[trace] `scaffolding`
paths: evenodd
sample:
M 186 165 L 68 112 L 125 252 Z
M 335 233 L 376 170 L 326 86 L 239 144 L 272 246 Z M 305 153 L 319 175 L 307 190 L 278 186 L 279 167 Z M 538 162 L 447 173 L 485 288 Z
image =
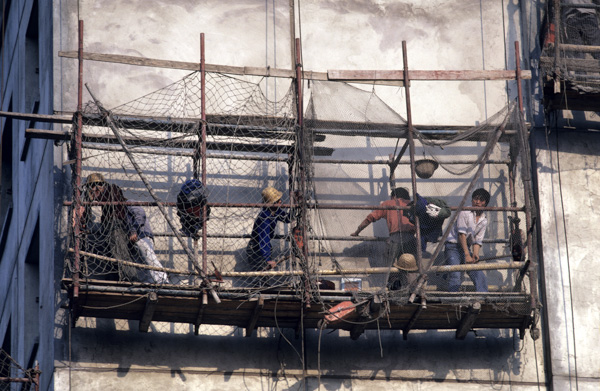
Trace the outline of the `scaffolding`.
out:
M 542 53 L 540 59 L 540 67 L 544 82 L 544 104 L 546 108 L 573 110 L 596 111 L 600 103 L 600 26 L 598 16 L 599 5 L 590 2 L 562 2 L 555 0 L 548 4 L 545 27 L 542 32 Z
M 518 85 L 531 74 L 520 69 L 519 60 L 514 71 L 409 71 L 405 42 L 403 71 L 330 71 L 325 75 L 301 69 L 300 42 L 296 40 L 296 68 L 292 73 L 268 69 L 263 76 L 236 76 L 204 63 L 204 39 L 201 35 L 201 68 L 172 84 L 119 107 L 107 109 L 88 87 L 92 100 L 83 105 L 83 58 L 83 27 L 80 22 L 78 106 L 68 133 L 27 130 L 27 136 L 68 141 L 72 170 L 73 201 L 66 202 L 70 224 L 63 285 L 69 293 L 74 322 L 81 317 L 139 320 L 139 331 L 148 332 L 151 322 L 191 324 L 198 335 L 203 325 L 243 327 L 249 337 L 257 327 L 343 329 L 356 339 L 367 329 L 402 330 L 405 338 L 414 329 L 453 329 L 461 340 L 474 328 L 518 328 L 523 339 L 527 328 L 538 338 L 537 260 L 534 224 L 535 206 L 531 185 L 527 127 L 522 115 L 522 98 L 512 103 L 476 127 L 416 126 L 411 122 L 410 85 L 411 80 L 516 80 Z M 488 234 L 483 244 L 485 254 L 477 264 L 444 265 L 444 244 L 457 217 L 464 210 L 488 215 Z M 386 255 L 388 236 L 382 224 L 373 224 L 373 233 L 361 236 L 350 234 L 371 211 L 392 211 L 410 218 L 415 227 L 415 266 L 407 269 Z M 445 200 L 450 214 L 433 234 L 417 202 L 405 206 L 379 204 L 388 198 L 392 190 L 405 187 L 413 200 L 433 203 L 432 198 Z M 405 88 L 407 119 L 402 118 L 372 90 L 357 87 L 356 83 L 401 85 Z M 463 281 L 459 292 L 448 292 L 447 273 L 483 271 L 489 282 L 487 292 L 477 292 L 469 281 Z M 277 73 L 288 83 L 275 100 L 269 100 L 262 91 L 266 79 Z M 473 189 L 485 186 L 492 194 L 492 204 L 484 207 L 467 206 Z M 201 196 L 200 204 L 182 206 L 184 187 L 193 184 Z M 264 222 L 273 220 L 267 246 L 257 232 Z M 183 216 L 194 206 L 194 222 L 190 226 Z M 138 218 L 152 227 L 152 234 L 140 228 Z M 306 112 L 303 103 L 305 91 L 310 90 Z
M 39 365 L 37 363 L 34 368 L 27 369 L 18 364 L 7 352 L 0 348 L 0 390 L 13 390 L 17 383 L 21 386 L 20 390 L 29 391 L 39 391 L 40 375 Z

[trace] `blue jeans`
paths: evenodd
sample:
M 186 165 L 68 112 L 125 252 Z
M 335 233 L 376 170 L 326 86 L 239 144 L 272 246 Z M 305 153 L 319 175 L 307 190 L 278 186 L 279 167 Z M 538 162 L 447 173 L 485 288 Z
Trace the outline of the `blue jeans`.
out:
M 458 243 L 445 242 L 445 257 L 447 265 L 456 265 L 465 264 L 465 255 L 461 247 Z M 478 271 L 467 271 L 468 274 L 475 286 L 475 291 L 480 292 L 488 292 L 487 279 L 485 273 L 480 270 Z M 448 291 L 453 292 L 458 292 L 461 285 L 462 276 L 462 272 L 448 272 Z

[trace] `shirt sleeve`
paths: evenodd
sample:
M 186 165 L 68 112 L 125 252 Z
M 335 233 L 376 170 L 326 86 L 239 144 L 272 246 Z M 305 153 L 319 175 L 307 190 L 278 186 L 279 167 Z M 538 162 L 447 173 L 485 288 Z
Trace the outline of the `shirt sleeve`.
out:
M 386 211 L 387 210 L 380 209 L 376 209 L 378 210 L 374 210 L 365 218 L 371 223 L 372 223 L 380 219 L 385 217 Z
M 485 219 L 478 224 L 476 228 L 476 232 L 474 234 L 474 244 L 477 244 L 481 246 L 483 245 L 483 241 L 487 227 L 488 221 L 487 223 L 487 219 Z
M 291 221 L 291 217 L 289 211 L 287 210 L 282 209 L 278 209 L 277 211 L 277 215 L 276 216 L 277 220 L 285 223 L 289 223 Z
M 458 214 L 457 221 L 456 220 L 457 233 L 461 233 L 467 235 L 468 235 L 469 231 L 469 211 L 463 211 Z

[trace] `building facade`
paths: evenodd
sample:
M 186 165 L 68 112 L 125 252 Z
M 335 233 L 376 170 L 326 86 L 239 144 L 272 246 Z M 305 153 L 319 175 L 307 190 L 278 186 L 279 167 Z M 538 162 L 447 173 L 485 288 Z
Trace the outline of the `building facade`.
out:
M 544 21 L 551 16 L 547 2 L 443 1 L 427 4 L 416 1 L 283 1 L 277 2 L 161 1 L 155 2 L 3 0 L 2 83 L 2 163 L 0 195 L 0 336 L 3 350 L 25 369 L 39 364 L 41 390 L 163 388 L 202 389 L 419 389 L 596 389 L 600 380 L 592 349 L 598 339 L 597 281 L 593 260 L 597 166 L 595 113 L 544 107 L 544 74 L 540 67 Z M 204 39 L 206 63 L 219 65 L 209 82 L 217 80 L 225 66 L 296 72 L 296 38 L 301 42 L 300 62 L 304 71 L 325 74 L 330 70 L 402 70 L 405 53 L 411 70 L 514 70 L 517 63 L 532 75 L 521 83 L 524 115 L 531 139 L 531 172 L 517 173 L 522 183 L 532 181 L 537 209 L 530 224 L 538 239 L 535 244 L 538 275 L 530 285 L 539 289 L 540 307 L 525 335 L 512 328 L 477 328 L 458 341 L 453 330 L 430 328 L 403 333 L 382 325 L 354 336 L 346 330 L 294 327 L 254 327 L 149 320 L 143 333 L 140 320 L 106 316 L 86 317 L 73 311 L 73 297 L 62 283 L 72 277 L 69 251 L 73 246 L 71 206 L 76 195 L 72 184 L 95 170 L 122 187 L 128 200 L 153 202 L 139 195 L 146 190 L 126 158 L 107 160 L 108 148 L 85 155 L 79 173 L 70 138 L 58 138 L 57 133 L 71 133 L 76 125 L 79 96 L 86 110 L 96 96 L 106 108 L 121 108 L 185 79 L 200 67 Z M 359 84 L 355 108 L 365 92 L 374 92 L 364 101 L 374 106 L 376 97 L 383 103 L 361 121 L 385 122 L 384 111 L 433 128 L 471 127 L 483 124 L 520 96 L 516 80 L 411 80 L 410 95 L 401 85 Z M 318 166 L 311 174 L 322 203 L 376 205 L 389 197 L 387 166 L 365 166 Z M 338 258 L 343 265 L 377 264 L 370 255 L 384 252 L 383 242 L 348 242 L 349 235 L 369 212 L 363 209 L 325 213 L 324 227 L 334 239 L 330 249 L 317 251 L 323 266 Z M 292 168 L 260 162 L 247 171 L 241 166 L 207 176 L 214 195 L 226 187 L 234 194 L 231 203 L 260 202 L 259 189 L 268 184 L 288 191 Z M 396 140 L 378 143 L 372 134 L 362 140 L 328 132 L 319 152 L 334 151 L 330 159 L 385 160 Z M 198 168 L 156 158 L 144 160 L 143 168 L 161 199 L 174 202 L 174 184 L 197 174 Z M 281 111 L 294 84 L 280 78 L 236 74 L 235 78 L 259 86 L 272 112 Z M 420 193 L 445 196 L 453 206 L 459 205 L 468 183 L 443 176 L 419 183 Z M 491 191 L 496 206 L 510 198 L 506 171 L 490 168 L 476 184 Z M 238 225 L 231 225 L 214 205 L 210 224 L 229 235 L 250 233 L 256 209 L 246 215 L 232 214 Z M 240 235 L 236 244 L 210 248 L 209 258 L 219 265 L 240 262 L 248 239 Z M 174 237 L 166 236 L 157 210 L 144 205 L 154 228 L 156 252 L 163 264 Z M 303 111 L 317 104 L 318 79 L 305 75 Z M 507 237 L 506 215 L 491 218 L 490 237 Z M 470 159 L 471 149 L 483 149 L 484 141 L 447 150 L 457 159 Z M 116 55 L 112 58 L 85 58 L 81 71 L 75 54 L 81 43 L 84 54 Z M 396 173 L 396 184 L 411 188 L 410 169 Z M 511 280 L 504 272 L 487 273 L 491 286 Z M 362 235 L 386 237 L 386 227 L 381 223 Z M 487 254 L 500 254 L 504 243 L 485 243 Z M 490 158 L 500 160 L 511 153 L 509 145 Z M 95 304 L 79 303 L 80 309 L 92 311 Z M 285 140 L 261 144 L 287 146 Z M 360 110 L 337 113 L 348 118 Z M 225 179 L 235 181 L 235 186 L 225 187 Z M 177 268 L 176 261 L 162 266 Z M 53 136 L 39 136 L 48 129 Z M 14 113 L 39 115 L 20 117 Z

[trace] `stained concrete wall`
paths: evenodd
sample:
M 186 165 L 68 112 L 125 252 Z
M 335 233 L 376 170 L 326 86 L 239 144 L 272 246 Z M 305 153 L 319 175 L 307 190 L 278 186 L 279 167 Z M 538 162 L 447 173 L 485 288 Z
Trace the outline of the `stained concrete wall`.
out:
M 599 156 L 600 137 L 596 133 L 553 128 L 545 132 L 537 132 L 535 136 L 537 168 L 538 173 L 541 225 L 543 232 L 543 263 L 545 291 L 547 345 L 551 362 L 552 383 L 555 389 L 572 389 L 587 390 L 597 389 L 600 378 L 600 372 L 595 350 L 600 341 L 598 304 L 600 297 L 598 286 L 600 276 L 595 255 L 599 240 L 596 226 L 600 218 L 598 189 L 600 189 Z M 598 127 L 592 123 L 587 124 Z

